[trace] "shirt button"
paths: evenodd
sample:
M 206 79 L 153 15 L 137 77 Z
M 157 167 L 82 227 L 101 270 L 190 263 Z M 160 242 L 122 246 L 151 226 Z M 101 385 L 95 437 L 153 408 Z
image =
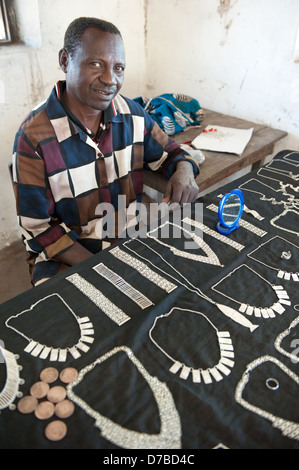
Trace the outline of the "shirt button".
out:
M 102 180 L 101 183 L 104 187 L 107 183 L 107 181 L 106 180 Z

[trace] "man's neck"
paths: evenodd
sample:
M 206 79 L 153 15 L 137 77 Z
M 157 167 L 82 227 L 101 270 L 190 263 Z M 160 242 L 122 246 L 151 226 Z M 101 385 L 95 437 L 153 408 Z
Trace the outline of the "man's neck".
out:
M 63 94 L 63 100 L 65 104 L 71 113 L 89 130 L 96 135 L 103 117 L 103 111 L 99 110 L 94 110 L 86 106 L 86 108 L 77 106 L 75 103 L 68 99 L 67 91 L 65 90 Z

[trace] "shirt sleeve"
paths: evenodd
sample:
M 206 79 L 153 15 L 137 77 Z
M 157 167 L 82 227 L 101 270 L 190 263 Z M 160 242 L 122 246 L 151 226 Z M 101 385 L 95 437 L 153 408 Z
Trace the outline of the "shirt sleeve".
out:
M 18 221 L 25 244 L 28 252 L 35 253 L 40 256 L 40 260 L 48 260 L 72 246 L 79 237 L 76 231 L 68 228 L 55 214 L 55 205 L 53 196 L 49 184 L 44 160 L 33 144 L 30 141 L 24 132 L 21 129 L 17 134 L 15 139 L 12 165 L 13 173 L 13 184 L 16 202 Z

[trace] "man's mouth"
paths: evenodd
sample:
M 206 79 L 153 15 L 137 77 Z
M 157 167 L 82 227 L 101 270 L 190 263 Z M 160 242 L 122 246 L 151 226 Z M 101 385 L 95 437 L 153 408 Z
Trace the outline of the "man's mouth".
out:
M 106 90 L 98 89 L 94 88 L 96 89 L 93 89 L 95 93 L 96 93 L 100 96 L 107 99 L 112 99 L 114 95 L 114 92 L 110 90 Z

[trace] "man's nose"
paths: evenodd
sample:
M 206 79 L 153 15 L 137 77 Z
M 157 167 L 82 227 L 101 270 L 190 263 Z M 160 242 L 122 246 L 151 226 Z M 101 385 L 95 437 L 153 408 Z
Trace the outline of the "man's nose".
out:
M 113 69 L 107 67 L 101 74 L 99 77 L 100 80 L 108 86 L 112 86 L 117 84 L 117 80 Z

